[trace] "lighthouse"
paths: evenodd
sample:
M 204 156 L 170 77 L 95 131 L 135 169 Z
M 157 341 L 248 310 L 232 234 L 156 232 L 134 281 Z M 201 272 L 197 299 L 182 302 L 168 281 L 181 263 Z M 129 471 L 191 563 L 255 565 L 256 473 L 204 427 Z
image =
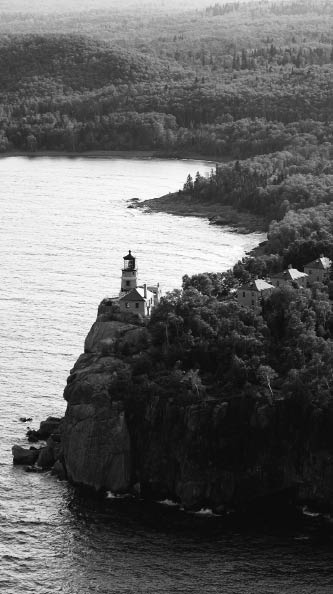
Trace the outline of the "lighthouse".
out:
M 138 273 L 136 266 L 136 262 L 135 257 L 131 254 L 131 250 L 129 250 L 129 253 L 125 256 L 123 258 L 124 263 L 123 264 L 121 280 L 121 287 L 120 296 L 124 296 L 124 295 L 137 287 Z

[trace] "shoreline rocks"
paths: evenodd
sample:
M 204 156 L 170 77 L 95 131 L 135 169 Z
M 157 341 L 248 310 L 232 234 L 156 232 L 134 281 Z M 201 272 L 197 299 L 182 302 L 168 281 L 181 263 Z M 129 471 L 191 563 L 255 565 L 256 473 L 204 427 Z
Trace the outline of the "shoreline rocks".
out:
M 54 417 L 48 417 L 46 420 L 41 422 L 38 430 L 28 429 L 27 433 L 28 441 L 32 442 L 36 442 L 48 439 L 52 433 L 56 432 L 60 425 L 61 419 Z
M 28 449 L 15 444 L 12 448 L 13 462 L 14 465 L 27 465 L 31 466 L 36 463 L 39 455 L 39 449 L 32 447 Z
M 46 420 L 41 422 L 38 430 L 28 429 L 27 433 L 28 441 L 36 443 L 40 441 L 46 441 L 45 445 L 38 448 L 32 446 L 28 449 L 18 445 L 12 446 L 13 465 L 25 465 L 27 470 L 39 472 L 45 470 L 54 470 L 54 474 L 59 474 L 59 478 L 65 478 L 66 474 L 64 466 L 61 461 L 62 457 L 61 427 L 63 419 L 55 417 L 48 417 Z

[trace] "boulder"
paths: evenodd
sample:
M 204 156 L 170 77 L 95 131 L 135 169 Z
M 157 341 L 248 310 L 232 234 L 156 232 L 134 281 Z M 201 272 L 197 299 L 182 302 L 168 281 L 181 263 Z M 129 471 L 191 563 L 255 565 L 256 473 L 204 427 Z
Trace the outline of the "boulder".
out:
M 29 442 L 34 443 L 38 442 L 40 439 L 39 432 L 35 430 L 28 429 L 27 433 L 26 433 Z
M 32 465 L 36 462 L 39 455 L 39 450 L 35 448 L 29 448 L 31 449 L 24 448 L 18 445 L 14 445 L 12 448 L 13 462 L 16 465 Z
M 62 454 L 62 446 L 60 440 L 60 436 L 57 434 L 53 434 L 47 441 L 46 446 L 40 449 L 38 459 L 36 464 L 44 469 L 50 469 Z

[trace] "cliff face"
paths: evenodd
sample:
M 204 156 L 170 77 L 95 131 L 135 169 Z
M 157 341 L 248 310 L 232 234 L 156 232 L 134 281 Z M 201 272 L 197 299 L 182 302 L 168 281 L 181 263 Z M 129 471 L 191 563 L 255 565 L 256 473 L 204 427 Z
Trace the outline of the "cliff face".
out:
M 136 329 L 135 326 L 117 321 L 110 322 L 95 322 L 85 341 L 85 353 L 79 359 L 70 374 L 64 396 L 68 403 L 63 430 L 63 445 L 64 459 L 68 477 L 73 482 L 93 487 L 98 490 L 103 488 L 116 492 L 127 491 L 130 486 L 130 438 L 125 417 L 124 405 L 112 391 L 112 384 L 119 376 L 128 372 L 128 365 L 111 354 L 117 340 Z
M 252 393 L 241 397 L 225 394 L 219 399 L 209 399 L 203 394 L 187 392 L 162 395 L 156 382 L 147 379 L 144 368 L 134 373 L 133 369 L 142 355 L 149 346 L 149 333 L 140 319 L 127 319 L 123 316 L 112 320 L 104 307 L 87 337 L 84 354 L 80 356 L 68 379 L 64 395 L 68 405 L 62 428 L 63 461 L 69 479 L 75 483 L 116 492 L 128 491 L 139 485 L 143 496 L 154 499 L 175 498 L 188 508 L 207 506 L 219 511 L 226 506 L 242 506 L 256 500 L 287 497 L 329 505 L 333 500 L 333 439 L 331 429 L 333 425 L 333 408 L 324 410 L 292 401 L 281 400 L 271 404 L 264 398 Z
M 282 401 L 272 406 L 253 399 L 234 398 L 226 402 L 207 401 L 180 407 L 176 400 L 162 403 L 157 397 L 139 420 L 133 416 L 129 426 L 136 453 L 135 468 L 144 496 L 160 499 L 166 497 L 177 498 L 187 508 L 207 506 L 219 511 L 225 507 L 244 507 L 255 502 L 287 500 L 311 502 L 329 507 L 333 499 L 333 478 L 332 439 L 328 433 L 323 434 L 327 411 L 320 413 L 308 410 L 305 416 Z

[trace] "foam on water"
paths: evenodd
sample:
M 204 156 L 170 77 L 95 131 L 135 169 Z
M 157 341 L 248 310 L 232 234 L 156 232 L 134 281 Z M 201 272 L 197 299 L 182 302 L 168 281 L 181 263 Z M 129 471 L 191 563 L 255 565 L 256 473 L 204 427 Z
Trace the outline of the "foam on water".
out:
M 162 505 L 170 507 L 179 507 L 179 503 L 178 503 L 174 501 L 169 499 L 165 499 L 165 500 L 158 501 L 159 504 Z

